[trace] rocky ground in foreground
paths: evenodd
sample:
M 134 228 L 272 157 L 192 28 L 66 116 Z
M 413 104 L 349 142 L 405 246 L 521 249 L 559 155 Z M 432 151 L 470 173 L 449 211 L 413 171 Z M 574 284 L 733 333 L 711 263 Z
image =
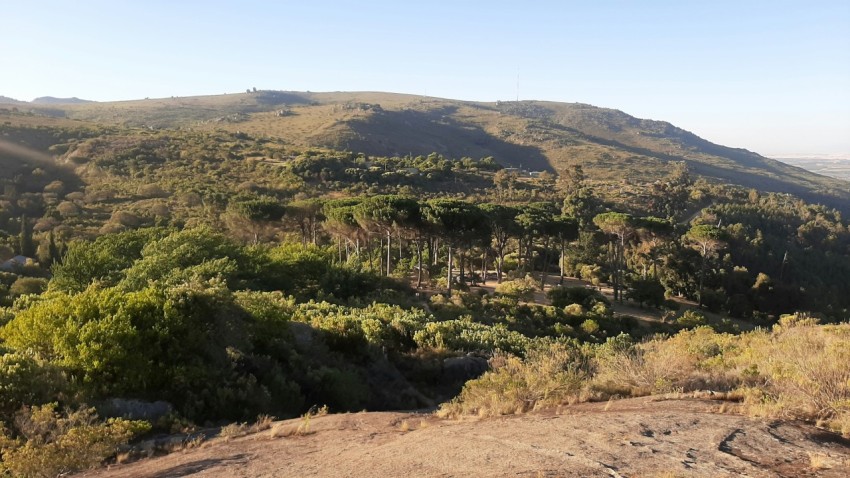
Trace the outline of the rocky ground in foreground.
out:
M 638 477 L 850 477 L 850 440 L 804 423 L 744 417 L 736 412 L 736 405 L 713 400 L 647 397 L 617 401 L 566 406 L 554 411 L 488 419 L 443 420 L 424 414 L 378 412 L 331 415 L 275 423 L 271 429 L 234 439 L 217 439 L 172 454 L 109 467 L 82 475 L 94 478 L 120 477 L 155 478 L 194 476 L 213 477 L 275 477 L 292 476 L 349 477 L 416 476 L 441 477 L 487 476 L 538 477 L 583 476 Z

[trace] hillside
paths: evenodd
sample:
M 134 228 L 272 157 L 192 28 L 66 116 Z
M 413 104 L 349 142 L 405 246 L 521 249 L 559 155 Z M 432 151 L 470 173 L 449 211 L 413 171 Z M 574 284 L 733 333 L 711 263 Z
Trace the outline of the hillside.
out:
M 156 128 L 186 128 L 209 131 L 222 130 L 283 139 L 287 144 L 302 148 L 317 147 L 352 151 L 381 156 L 442 154 L 454 157 L 493 157 L 503 164 L 532 170 L 561 172 L 573 164 L 581 164 L 590 178 L 618 183 L 624 180 L 634 183 L 652 182 L 668 174 L 671 161 L 686 161 L 694 174 L 713 180 L 766 191 L 790 193 L 812 201 L 849 211 L 850 187 L 846 181 L 821 176 L 747 151 L 714 144 L 669 123 L 635 118 L 623 112 L 584 104 L 529 101 L 486 103 L 459 101 L 409 95 L 381 93 L 312 93 L 261 91 L 253 93 L 117 102 L 61 105 L 61 111 L 66 117 L 99 123 Z M 44 113 L 57 117 L 57 105 L 50 105 Z M 39 105 L 33 105 L 33 112 L 40 112 Z
M 21 101 L 8 97 L 0 95 L 0 104 L 26 104 L 26 102 Z
M 850 295 L 850 226 L 838 210 L 772 190 L 789 190 L 848 209 L 850 201 L 825 193 L 833 181 L 743 151 L 716 146 L 671 125 L 585 105 L 532 102 L 486 104 L 377 93 L 295 93 L 260 91 L 236 95 L 134 101 L 0 107 L 0 255 L 10 259 L 0 264 L 0 475 L 59 476 L 123 459 L 122 446 L 145 447 L 167 435 L 192 451 L 116 469 L 120 476 L 337 474 L 343 464 L 351 475 L 658 475 L 683 474 L 772 476 L 840 476 L 847 463 L 846 442 L 824 430 L 850 437 Z M 730 402 L 613 402 L 620 399 L 705 391 Z M 259 435 L 243 437 L 253 425 L 300 416 Z M 198 441 L 195 434 L 226 424 L 218 441 Z M 427 417 L 398 411 L 437 410 Z
M 32 101 L 32 104 L 72 104 L 91 103 L 94 101 L 82 99 L 76 97 L 66 98 L 60 98 L 49 96 L 42 97 L 36 98 Z
M 653 477 L 842 477 L 850 473 L 850 443 L 841 437 L 801 423 L 748 418 L 729 412 L 736 405 L 706 400 L 671 400 L 660 397 L 643 398 L 563 407 L 554 412 L 480 420 L 446 421 L 420 414 L 398 413 L 357 413 L 313 418 L 305 435 L 284 436 L 304 422 L 300 419 L 278 423 L 270 430 L 230 440 L 218 439 L 178 453 L 80 475 L 87 477 L 149 478 L 171 476 L 229 477 L 234 476 L 309 476 L 322 477 L 355 476 L 488 477 L 632 476 Z

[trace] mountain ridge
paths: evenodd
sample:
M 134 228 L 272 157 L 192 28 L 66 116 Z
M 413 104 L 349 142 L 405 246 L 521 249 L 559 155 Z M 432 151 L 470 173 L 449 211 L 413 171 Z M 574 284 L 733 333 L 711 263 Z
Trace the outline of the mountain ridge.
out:
M 125 101 L 50 105 L 70 119 L 145 128 L 186 128 L 209 131 L 222 130 L 264 137 L 277 137 L 296 147 L 344 150 L 379 156 L 425 155 L 434 152 L 453 157 L 493 157 L 504 165 L 530 170 L 562 173 L 574 165 L 581 165 L 589 177 L 600 181 L 649 183 L 662 179 L 670 171 L 672 162 L 686 161 L 693 173 L 713 181 L 728 182 L 749 188 L 797 195 L 805 199 L 850 211 L 850 182 L 815 174 L 744 149 L 715 144 L 667 121 L 637 118 L 620 110 L 584 104 L 533 100 L 482 102 L 435 98 L 408 94 L 373 92 L 306 92 L 263 90 L 247 93 Z M 33 103 L 34 113 L 42 107 Z

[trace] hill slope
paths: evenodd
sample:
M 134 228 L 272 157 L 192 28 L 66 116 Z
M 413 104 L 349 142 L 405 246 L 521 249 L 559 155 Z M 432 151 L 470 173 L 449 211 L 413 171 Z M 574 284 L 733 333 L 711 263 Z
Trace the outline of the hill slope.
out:
M 82 99 L 76 97 L 66 98 L 60 98 L 48 96 L 36 98 L 31 102 L 34 104 L 49 104 L 53 105 L 60 104 L 72 104 L 91 103 L 94 101 Z
M 529 101 L 486 103 L 460 101 L 399 94 L 361 92 L 349 93 L 312 93 L 262 91 L 251 93 L 198 97 L 60 105 L 67 118 L 133 126 L 239 131 L 254 135 L 280 138 L 297 147 L 318 147 L 361 152 L 372 155 L 426 155 L 434 151 L 453 157 L 493 157 L 503 164 L 534 170 L 564 171 L 570 164 L 581 164 L 590 178 L 607 181 L 653 182 L 668 173 L 670 161 L 686 161 L 696 175 L 762 190 L 795 194 L 807 200 L 850 211 L 850 183 L 822 176 L 747 151 L 714 144 L 669 123 L 635 118 L 620 111 L 582 104 Z
M 531 477 L 579 476 L 800 477 L 842 477 L 850 473 L 850 444 L 841 437 L 800 423 L 752 419 L 733 414 L 717 413 L 719 402 L 695 400 L 670 400 L 659 403 L 654 397 L 566 407 L 558 414 L 538 414 L 458 422 L 441 421 L 422 415 L 399 413 L 364 413 L 324 416 L 310 421 L 309 435 L 272 438 L 268 431 L 229 441 L 219 441 L 183 452 L 83 475 L 97 478 L 188 476 L 222 477 L 239 476 L 488 476 L 510 476 Z M 298 419 L 278 425 L 279 430 L 294 429 L 302 421 Z

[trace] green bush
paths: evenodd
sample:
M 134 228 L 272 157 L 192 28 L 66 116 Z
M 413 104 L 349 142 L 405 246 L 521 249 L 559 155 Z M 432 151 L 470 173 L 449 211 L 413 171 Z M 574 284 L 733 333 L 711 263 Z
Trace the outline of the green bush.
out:
M 75 411 L 58 412 L 56 403 L 22 409 L 16 416 L 14 434 L 5 429 L 0 434 L 0 451 L 3 459 L 0 463 L 0 469 L 13 476 L 25 478 L 34 477 L 52 478 L 95 467 L 116 453 L 118 446 L 127 443 L 132 437 L 150 430 L 148 422 L 111 419 L 104 422 L 98 420 L 93 409 L 85 408 Z
M 530 276 L 525 276 L 525 277 L 509 281 L 502 282 L 496 286 L 495 291 L 498 294 L 519 300 L 523 300 L 527 301 L 532 299 L 535 291 L 537 290 L 536 281 Z
M 505 326 L 501 324 L 490 326 L 468 320 L 450 320 L 448 321 L 426 323 L 423 329 L 415 333 L 414 340 L 418 346 L 439 349 L 462 351 L 480 351 L 491 352 L 500 350 L 516 354 L 523 354 L 529 342 L 527 337 L 517 332 L 512 332 Z
M 525 360 L 512 356 L 499 357 L 493 360 L 495 369 L 474 380 L 467 382 L 459 396 L 455 399 L 441 406 L 437 414 L 446 417 L 465 415 L 493 416 L 520 413 L 544 407 L 549 407 L 572 400 L 578 400 L 581 393 L 590 374 L 589 362 L 585 351 L 574 343 L 552 343 L 531 348 Z
M 578 286 L 580 287 L 562 287 L 554 288 L 547 292 L 547 297 L 550 299 L 553 306 L 559 308 L 563 308 L 569 305 L 577 304 L 588 310 L 593 309 L 600 303 L 607 305 L 609 304 L 608 300 L 598 291 L 594 289 Z
M 692 310 L 686 310 L 681 316 L 676 319 L 676 324 L 684 328 L 694 328 L 704 326 L 708 324 L 706 317 L 702 314 L 696 311 Z
M 31 354 L 20 352 L 11 352 L 0 355 L 0 419 L 8 419 L 14 413 L 26 405 L 39 405 L 49 402 L 62 395 L 66 389 L 67 385 L 61 371 L 55 366 Z
M 48 280 L 42 278 L 28 277 L 20 277 L 9 287 L 9 294 L 13 297 L 30 294 L 41 294 L 47 287 Z

